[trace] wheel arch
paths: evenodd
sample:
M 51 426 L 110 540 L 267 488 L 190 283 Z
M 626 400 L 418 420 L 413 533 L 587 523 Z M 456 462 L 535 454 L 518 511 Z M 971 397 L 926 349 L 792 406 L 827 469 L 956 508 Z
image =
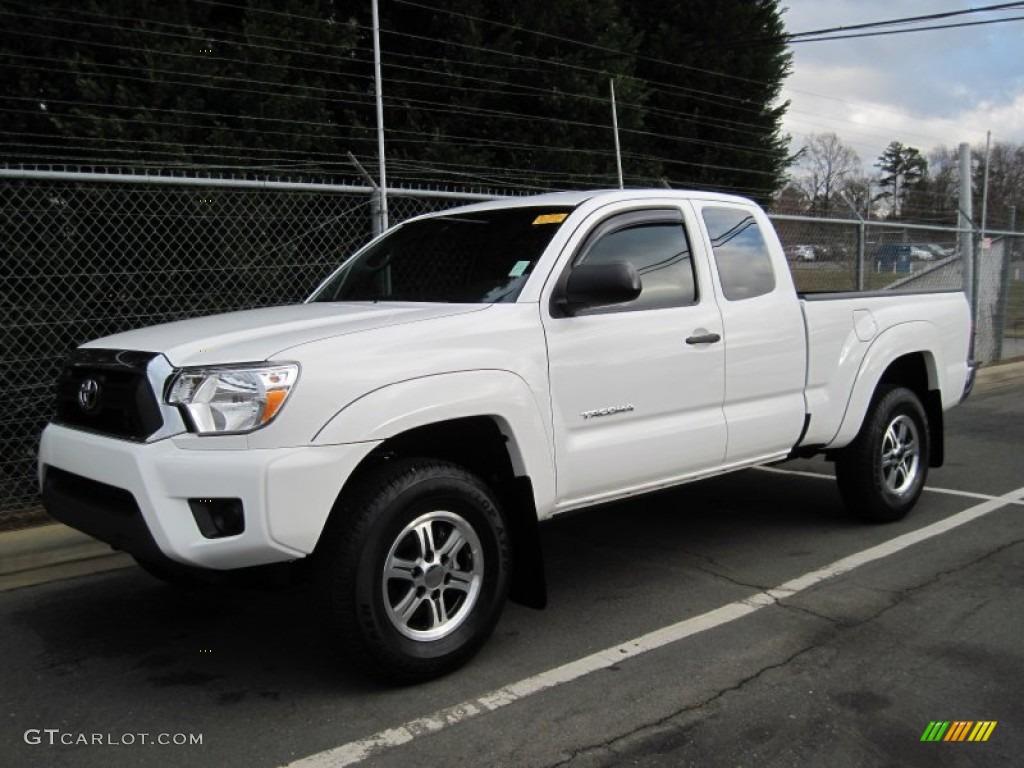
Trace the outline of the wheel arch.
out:
M 542 608 L 546 606 L 547 594 L 535 488 L 532 476 L 525 473 L 526 463 L 510 426 L 503 418 L 491 414 L 458 417 L 414 426 L 387 437 L 356 466 L 339 493 L 339 499 L 365 474 L 386 462 L 404 458 L 425 458 L 443 460 L 459 465 L 482 480 L 496 495 L 508 526 L 512 547 L 512 569 L 509 599 L 529 607 Z
M 942 399 L 935 358 L 930 351 L 919 351 L 901 356 L 891 363 L 881 377 L 875 391 L 875 395 L 889 387 L 902 386 L 914 392 L 921 401 L 928 419 L 929 445 L 929 467 L 941 467 L 944 462 L 944 433 Z
M 900 334 L 884 333 L 868 352 L 863 362 L 842 423 L 832 445 L 839 449 L 851 442 L 857 435 L 880 395 L 893 387 L 900 386 L 909 389 L 920 399 L 928 420 L 930 466 L 939 467 L 944 461 L 944 430 L 941 385 L 938 364 L 932 351 L 935 347 L 931 339 L 934 329 L 927 323 L 915 323 L 898 326 L 904 330 Z

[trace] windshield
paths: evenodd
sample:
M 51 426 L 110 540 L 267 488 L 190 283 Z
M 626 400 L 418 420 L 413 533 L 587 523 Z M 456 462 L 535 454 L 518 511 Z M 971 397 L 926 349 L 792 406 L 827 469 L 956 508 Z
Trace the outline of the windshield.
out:
M 311 301 L 401 301 L 467 303 L 515 302 L 538 259 L 572 208 L 521 207 L 449 215 L 420 220 L 401 226 L 350 260 L 314 294 Z

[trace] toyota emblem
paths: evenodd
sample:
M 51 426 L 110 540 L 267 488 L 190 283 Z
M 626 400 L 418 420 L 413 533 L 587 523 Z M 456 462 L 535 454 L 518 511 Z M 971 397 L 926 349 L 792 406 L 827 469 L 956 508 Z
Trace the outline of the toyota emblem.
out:
M 99 402 L 100 392 L 100 384 L 94 379 L 90 378 L 82 381 L 78 393 L 78 400 L 80 408 L 86 412 L 91 412 L 95 410 Z

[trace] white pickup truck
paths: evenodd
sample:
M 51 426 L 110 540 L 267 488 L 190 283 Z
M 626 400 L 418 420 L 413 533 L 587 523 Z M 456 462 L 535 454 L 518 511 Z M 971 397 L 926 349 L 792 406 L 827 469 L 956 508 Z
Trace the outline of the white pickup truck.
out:
M 968 306 L 962 293 L 797 295 L 779 242 L 764 211 L 747 199 L 702 192 L 600 190 L 509 199 L 435 213 L 395 227 L 344 262 L 305 303 L 192 319 L 119 334 L 85 344 L 72 354 L 59 380 L 56 417 L 43 433 L 39 458 L 42 497 L 51 515 L 135 556 L 148 570 L 170 581 L 276 563 L 309 561 L 343 654 L 396 680 L 422 680 L 459 666 L 484 644 L 508 597 L 538 607 L 546 601 L 538 521 L 561 513 L 734 470 L 820 453 L 834 459 L 840 493 L 853 512 L 876 522 L 902 518 L 920 495 L 928 469 L 943 460 L 943 412 L 965 398 L 973 382 Z

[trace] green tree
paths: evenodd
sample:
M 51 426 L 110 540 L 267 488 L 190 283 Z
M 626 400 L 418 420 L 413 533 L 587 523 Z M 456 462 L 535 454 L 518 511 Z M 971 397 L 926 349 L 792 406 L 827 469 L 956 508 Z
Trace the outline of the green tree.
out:
M 475 1 L 434 0 L 430 9 L 398 2 L 382 20 L 385 104 L 389 159 L 444 179 L 475 170 L 479 177 L 524 187 L 597 186 L 615 183 L 614 143 L 609 102 L 609 80 L 615 76 L 620 101 L 641 105 L 645 90 L 632 76 L 636 39 L 628 22 L 621 17 L 616 0 L 565 0 L 555 3 L 533 0 L 497 5 Z M 638 162 L 628 165 L 627 174 L 640 183 L 651 183 L 661 169 L 657 164 Z M 622 133 L 643 128 L 643 112 L 631 108 L 619 110 Z
M 333 20 L 332 3 L 322 0 L 296 0 L 285 15 L 264 7 L 190 3 L 182 0 L 159 3 L 137 1 L 113 5 L 96 0 L 86 0 L 68 9 L 43 1 L 29 11 L 19 6 L 0 36 L 0 76 L 11 86 L 0 99 L 4 113 L 7 154 L 30 161 L 135 166 L 240 167 L 251 170 L 308 166 L 313 157 L 335 158 L 329 143 L 336 137 L 339 118 L 347 125 L 360 123 L 357 114 L 343 109 L 350 84 L 340 63 L 356 41 L 355 26 Z
M 888 206 L 890 218 L 897 219 L 901 218 L 905 207 L 912 194 L 920 190 L 922 183 L 927 178 L 928 162 L 917 148 L 906 146 L 898 141 L 891 141 L 874 165 L 879 169 L 880 174 L 877 182 L 882 191 L 875 196 L 876 201 L 881 201 Z
M 784 42 L 784 26 L 778 0 L 721 0 L 683 3 L 672 0 L 622 0 L 623 11 L 637 29 L 644 30 L 635 72 L 652 89 L 644 122 L 650 134 L 642 138 L 643 151 L 659 159 L 672 184 L 733 190 L 767 203 L 783 184 L 790 159 L 788 150 L 789 138 L 782 130 L 782 119 L 789 104 L 778 100 L 783 81 L 790 70 L 791 58 Z
M 390 0 L 381 9 L 386 135 L 390 182 L 420 185 L 439 181 L 516 190 L 608 186 L 617 182 L 608 84 L 615 81 L 626 184 L 645 187 L 662 183 L 733 190 L 766 200 L 781 186 L 788 157 L 780 122 L 786 107 L 776 100 L 789 64 L 777 0 L 722 0 L 678 4 L 659 0 L 530 0 L 494 5 L 481 0 Z M 155 167 L 356 176 L 346 156 L 352 150 L 369 169 L 377 163 L 370 4 L 351 0 L 296 0 L 284 6 L 267 0 L 215 3 L 83 0 L 72 5 L 60 0 L 12 3 L 0 9 L 0 75 L 8 87 L 0 97 L 4 131 L 0 143 L 9 161 Z

